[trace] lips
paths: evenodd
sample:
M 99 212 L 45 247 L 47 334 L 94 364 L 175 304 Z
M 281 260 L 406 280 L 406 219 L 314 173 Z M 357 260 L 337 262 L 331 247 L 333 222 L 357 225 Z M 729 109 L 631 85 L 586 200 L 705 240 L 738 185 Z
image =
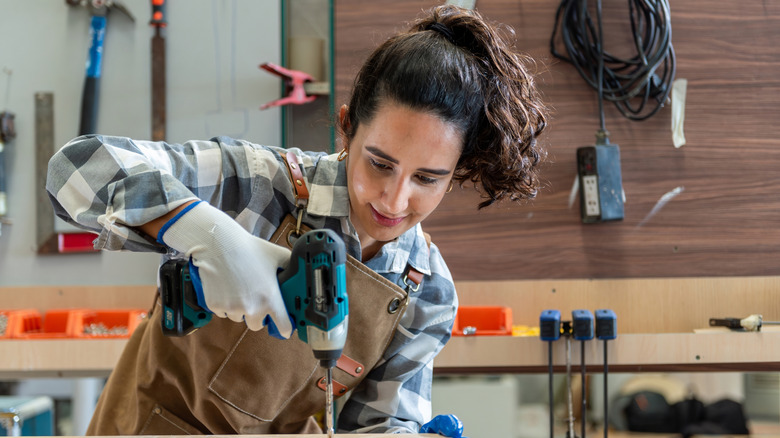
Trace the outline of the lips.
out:
M 393 227 L 399 224 L 403 221 L 405 217 L 391 218 L 385 216 L 376 211 L 372 206 L 371 208 L 371 212 L 373 220 L 378 224 L 385 227 Z

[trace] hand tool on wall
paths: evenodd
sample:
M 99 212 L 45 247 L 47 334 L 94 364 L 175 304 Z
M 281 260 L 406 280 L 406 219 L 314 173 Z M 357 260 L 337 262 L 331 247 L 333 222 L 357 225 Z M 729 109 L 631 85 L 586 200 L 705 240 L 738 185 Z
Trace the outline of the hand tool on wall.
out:
M 14 114 L 7 111 L 0 112 L 0 234 L 2 231 L 2 225 L 6 221 L 5 217 L 8 213 L 7 206 L 6 183 L 5 150 L 6 144 L 16 136 L 14 125 Z
M 586 422 L 587 400 L 586 395 L 587 393 L 586 380 L 585 342 L 594 338 L 594 320 L 591 312 L 583 309 L 572 310 L 572 334 L 575 340 L 581 341 L 581 414 L 581 438 L 585 438 L 586 434 Z
M 132 21 L 136 21 L 130 11 L 119 2 L 110 0 L 65 0 L 70 6 L 86 6 L 92 15 L 90 29 L 90 44 L 86 66 L 86 74 L 82 96 L 81 113 L 78 135 L 96 133 L 97 119 L 99 104 L 99 91 L 104 41 L 108 13 L 113 10 L 118 10 Z
M 166 51 L 165 40 L 161 30 L 167 26 L 167 20 L 165 0 L 151 0 L 152 8 L 152 17 L 149 24 L 154 28 L 154 35 L 151 40 L 151 108 L 152 116 L 151 127 L 152 125 L 151 136 L 152 140 L 157 141 L 164 141 L 166 138 Z
M 289 265 L 277 275 L 286 308 L 295 324 L 299 339 L 311 346 L 314 356 L 326 370 L 326 424 L 329 436 L 333 435 L 333 388 L 332 369 L 341 355 L 346 340 L 348 324 L 348 301 L 346 287 L 346 249 L 343 241 L 335 232 L 325 229 L 316 229 L 303 234 L 293 246 Z M 203 302 L 199 303 L 189 274 L 189 261 L 175 259 L 164 263 L 160 270 L 161 297 L 163 306 L 162 329 L 167 336 L 181 336 L 186 335 L 207 324 L 212 317 Z
M 571 365 L 571 348 L 572 326 L 571 321 L 562 321 L 562 334 L 565 338 L 566 342 L 566 377 L 567 399 L 567 438 L 576 438 L 576 434 L 574 428 L 573 399 L 572 388 Z
M 56 232 L 55 227 L 55 217 L 52 204 L 45 190 L 39 190 L 36 197 L 36 237 L 37 253 L 42 254 L 50 254 L 80 252 L 87 252 L 100 253 L 94 249 L 93 242 L 97 236 L 88 232 Z M 46 187 L 48 163 L 55 151 L 54 126 L 54 98 L 53 93 L 45 92 L 37 92 L 34 97 L 35 101 L 35 167 L 36 187 Z
M 731 317 L 727 318 L 711 318 L 709 321 L 710 326 L 716 326 L 748 331 L 760 331 L 763 325 L 780 325 L 780 321 L 764 321 L 761 314 L 754 314 L 744 318 L 735 318 Z
M 540 337 L 542 341 L 548 341 L 548 375 L 549 419 L 549 432 L 550 438 L 554 438 L 554 396 L 553 379 L 554 375 L 553 368 L 553 349 L 552 344 L 560 338 L 561 334 L 561 326 L 560 311 L 548 309 L 543 311 L 540 316 Z
M 14 117 L 16 116 L 7 109 L 10 94 L 12 70 L 4 66 L 3 71 L 7 76 L 4 104 L 4 109 L 0 114 L 0 235 L 2 231 L 2 225 L 7 222 L 6 216 L 8 212 L 7 207 L 6 182 L 5 153 L 6 144 L 16 136 L 14 125 Z
M 607 309 L 598 309 L 595 311 L 596 325 L 596 338 L 603 340 L 604 350 L 604 356 L 603 360 L 604 364 L 603 374 L 604 378 L 603 388 L 604 392 L 603 396 L 604 422 L 603 426 L 604 432 L 604 438 L 608 437 L 609 422 L 608 399 L 608 365 L 607 342 L 617 338 L 617 319 L 614 311 Z

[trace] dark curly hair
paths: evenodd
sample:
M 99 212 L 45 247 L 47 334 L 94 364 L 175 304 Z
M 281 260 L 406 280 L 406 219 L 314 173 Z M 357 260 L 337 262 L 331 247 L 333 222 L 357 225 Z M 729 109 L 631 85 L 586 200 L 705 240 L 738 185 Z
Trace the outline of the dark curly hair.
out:
M 539 188 L 538 166 L 544 154 L 536 140 L 546 126 L 546 109 L 539 96 L 526 65 L 531 59 L 512 50 L 501 30 L 515 34 L 511 29 L 490 25 L 478 12 L 444 4 L 434 8 L 413 23 L 408 31 L 391 37 L 376 49 L 365 62 L 355 79 L 347 117 L 340 127 L 347 141 L 351 140 L 361 122 L 368 123 L 383 102 L 390 101 L 418 110 L 433 114 L 458 127 L 464 138 L 463 149 L 453 177 L 461 186 L 466 181 L 472 181 L 484 200 L 479 205 L 480 209 L 505 199 L 516 201 L 535 197 Z

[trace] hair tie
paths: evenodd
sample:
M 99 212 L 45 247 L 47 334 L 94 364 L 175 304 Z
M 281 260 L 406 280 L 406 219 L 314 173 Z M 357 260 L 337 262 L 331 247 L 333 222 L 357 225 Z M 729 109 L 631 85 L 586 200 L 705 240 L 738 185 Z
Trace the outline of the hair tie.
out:
M 455 37 L 451 29 L 445 25 L 438 22 L 434 22 L 427 26 L 425 30 L 432 30 L 436 32 L 445 37 L 448 41 L 454 45 L 457 45 Z

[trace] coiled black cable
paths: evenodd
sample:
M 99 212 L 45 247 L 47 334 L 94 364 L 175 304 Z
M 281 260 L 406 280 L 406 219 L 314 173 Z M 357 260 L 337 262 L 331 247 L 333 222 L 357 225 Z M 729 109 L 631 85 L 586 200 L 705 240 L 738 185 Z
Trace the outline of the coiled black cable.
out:
M 629 13 L 635 53 L 630 59 L 622 59 L 604 50 L 601 0 L 597 0 L 595 23 L 590 13 L 587 0 L 562 0 L 556 12 L 556 20 L 550 42 L 551 52 L 555 57 L 573 64 L 583 78 L 598 94 L 601 131 L 606 132 L 604 119 L 603 100 L 612 101 L 624 117 L 634 120 L 644 120 L 656 114 L 667 100 L 675 74 L 675 56 L 671 40 L 671 20 L 668 0 L 628 0 Z M 562 43 L 568 55 L 556 51 L 556 38 L 559 28 Z

